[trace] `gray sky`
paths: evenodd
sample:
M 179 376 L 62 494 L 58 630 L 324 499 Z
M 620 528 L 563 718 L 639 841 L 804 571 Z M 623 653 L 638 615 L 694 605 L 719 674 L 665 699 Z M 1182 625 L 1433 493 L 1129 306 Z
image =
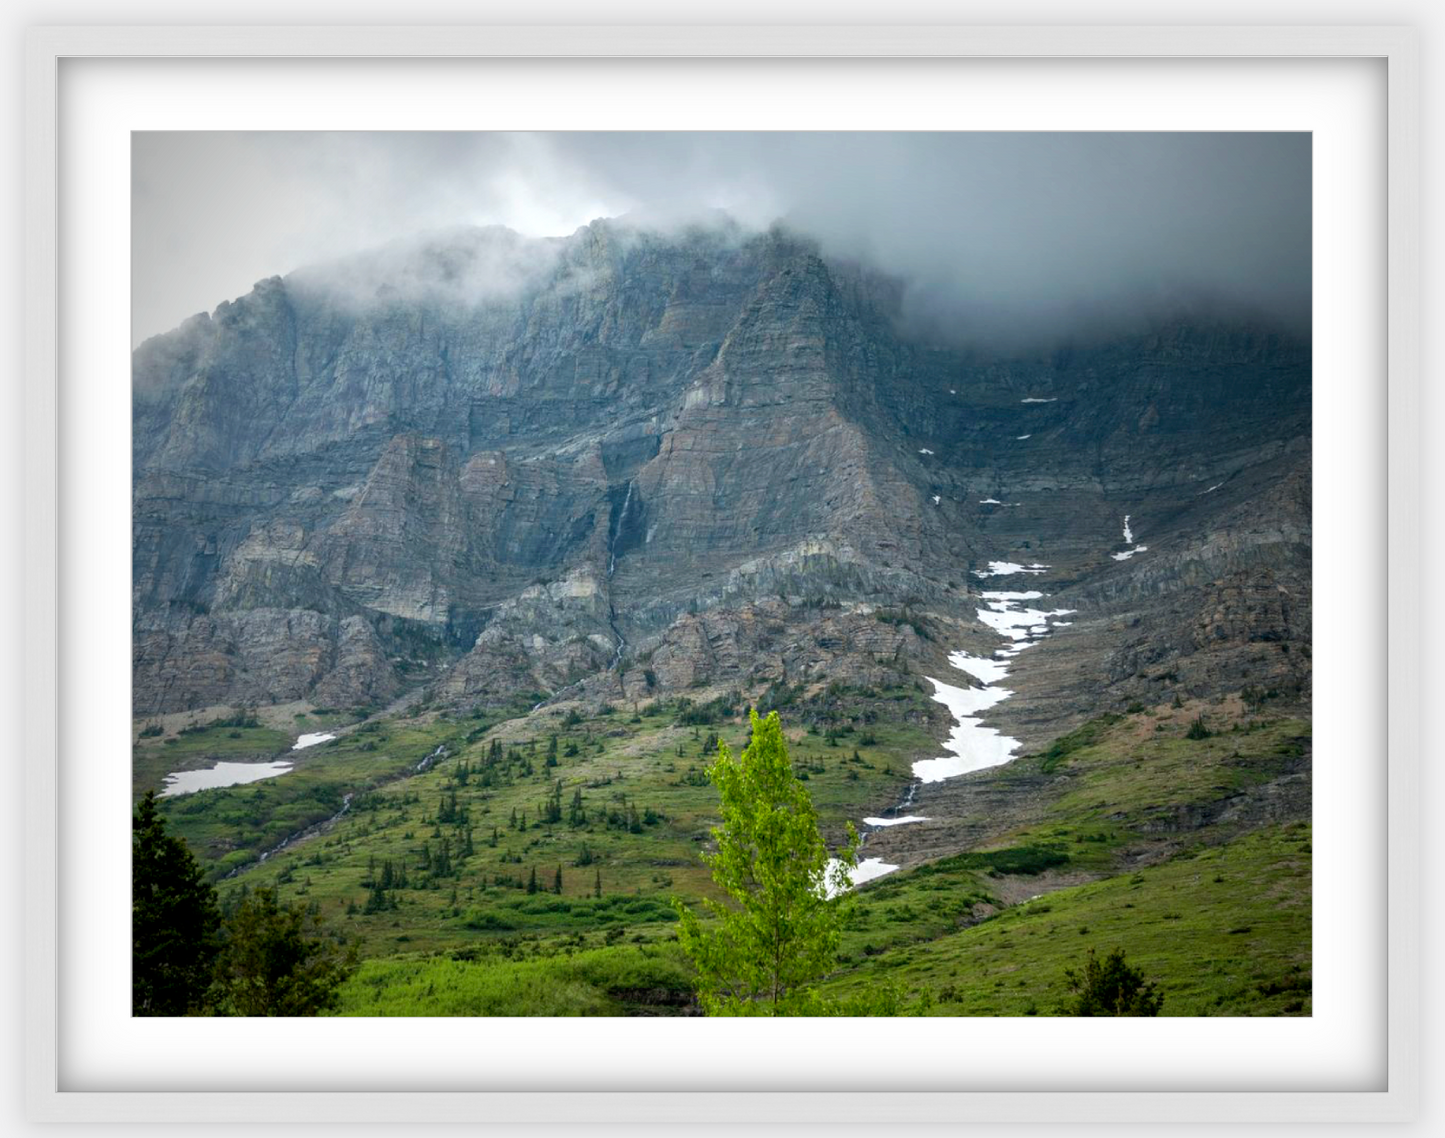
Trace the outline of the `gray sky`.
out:
M 1309 313 L 1311 149 L 1308 134 L 591 133 L 587 134 L 280 133 L 136 133 L 133 143 L 133 328 L 136 342 L 246 292 L 258 279 L 430 230 L 469 224 L 503 224 L 531 236 L 563 235 L 597 217 L 631 213 L 668 222 L 720 208 L 755 227 L 780 219 L 817 238 L 831 255 L 863 258 L 910 281 L 906 302 L 911 316 L 967 341 L 1055 341 L 1179 305 L 1223 306 L 1264 313 L 1303 327 Z

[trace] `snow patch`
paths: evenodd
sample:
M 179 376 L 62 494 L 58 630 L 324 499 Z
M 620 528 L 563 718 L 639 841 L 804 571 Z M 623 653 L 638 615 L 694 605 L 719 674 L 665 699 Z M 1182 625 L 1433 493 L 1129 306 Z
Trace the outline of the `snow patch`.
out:
M 1031 438 L 1031 434 L 1027 434 L 1016 437 L 1016 441 L 1022 441 Z
M 300 735 L 291 748 L 293 751 L 303 749 L 333 740 L 338 737 L 332 733 L 313 733 Z
M 932 455 L 935 453 L 931 449 L 925 448 L 920 448 L 918 453 L 922 455 Z
M 983 578 L 994 576 L 1002 576 L 1022 573 L 1027 574 L 1039 574 L 1045 572 L 1050 566 L 1038 563 L 1024 565 L 1017 563 L 1001 561 L 990 561 L 987 570 L 974 570 L 974 575 Z
M 988 498 L 980 500 L 979 504 L 998 505 L 1002 503 L 998 499 L 992 498 Z
M 951 666 L 976 678 L 987 684 L 991 684 L 1007 675 L 1008 665 L 1003 659 L 1014 654 L 1005 650 L 1001 650 L 992 657 L 979 657 L 960 651 L 950 654 L 949 661 Z
M 935 505 L 939 505 L 941 501 L 940 495 L 933 495 L 932 500 Z
M 1056 610 L 1018 609 L 1011 608 L 1011 602 L 1000 601 L 991 603 L 989 608 L 978 610 L 978 617 L 984 623 L 1014 640 L 1024 640 L 1046 633 L 1049 619 L 1053 617 L 1071 614 L 1077 610 L 1060 609 Z
M 865 824 L 875 827 L 887 827 L 904 824 L 928 821 L 927 817 L 915 815 L 892 818 L 867 817 L 862 820 Z
M 1008 698 L 1013 692 L 999 688 L 962 688 L 947 684 L 932 677 L 925 677 L 936 688 L 932 698 L 947 707 L 955 722 L 944 748 L 950 754 L 938 758 L 916 761 L 912 772 L 924 783 L 934 782 L 1009 762 L 1019 745 L 1017 741 L 1001 734 L 997 729 L 983 726 L 976 716 Z
M 1057 397 L 1050 397 L 1046 398 L 1036 397 L 1026 397 L 1021 400 L 1022 403 L 1027 404 L 1050 403 L 1057 401 Z
M 977 611 L 978 619 L 1008 637 L 1010 641 L 987 658 L 957 650 L 949 655 L 949 665 L 984 683 L 984 688 L 959 687 L 925 676 L 936 688 L 932 698 L 948 708 L 955 722 L 944 748 L 949 754 L 913 763 L 913 774 L 923 783 L 935 782 L 1010 762 L 1020 743 L 979 721 L 980 714 L 1008 698 L 1013 692 L 993 685 L 1006 677 L 1012 658 L 1051 633 L 1052 628 L 1073 622 L 1054 622 L 1055 618 L 1075 612 L 1067 609 L 1043 610 L 1022 607 L 1021 602 L 1040 599 L 1044 594 L 1038 591 L 992 590 L 981 594 L 986 607 Z M 1028 567 L 1040 572 L 1048 566 L 1037 565 Z
M 1112 558 L 1117 561 L 1124 561 L 1139 553 L 1148 551 L 1148 545 L 1138 545 L 1125 551 L 1113 553 Z M 1130 526 L 1131 515 L 1125 514 L 1123 522 L 1123 536 L 1126 544 L 1132 544 L 1134 540 L 1134 535 Z
M 860 861 L 848 874 L 851 887 L 885 875 L 898 869 L 898 865 L 886 863 L 880 858 L 870 858 Z M 825 896 L 832 897 L 839 893 L 830 885 L 834 870 L 840 863 L 837 859 L 829 859 L 825 868 Z
M 219 762 L 207 769 L 173 772 L 166 775 L 164 788 L 159 792 L 158 797 L 170 797 L 193 793 L 206 789 L 226 787 L 246 784 L 278 776 L 289 772 L 292 768 L 291 762 L 283 760 L 263 763 L 231 762 Z

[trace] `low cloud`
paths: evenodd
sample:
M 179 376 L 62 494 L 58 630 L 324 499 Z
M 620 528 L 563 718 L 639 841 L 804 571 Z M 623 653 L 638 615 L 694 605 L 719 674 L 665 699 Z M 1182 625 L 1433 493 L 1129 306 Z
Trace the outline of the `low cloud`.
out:
M 1037 134 L 812 133 L 348 134 L 140 134 L 134 142 L 135 332 L 138 340 L 246 291 L 256 279 L 373 250 L 357 263 L 372 272 L 423 273 L 409 285 L 432 287 L 438 237 L 423 242 L 433 259 L 416 262 L 417 234 L 474 226 L 504 226 L 533 237 L 566 235 L 596 217 L 629 214 L 639 224 L 671 226 L 725 212 L 750 229 L 779 221 L 816 239 L 829 256 L 862 261 L 903 279 L 905 316 L 920 332 L 956 342 L 1024 349 L 1107 332 L 1182 311 L 1220 311 L 1306 330 L 1310 312 L 1311 152 L 1308 134 Z M 535 245 L 486 243 L 486 255 L 453 257 L 447 287 L 508 288 L 539 270 Z

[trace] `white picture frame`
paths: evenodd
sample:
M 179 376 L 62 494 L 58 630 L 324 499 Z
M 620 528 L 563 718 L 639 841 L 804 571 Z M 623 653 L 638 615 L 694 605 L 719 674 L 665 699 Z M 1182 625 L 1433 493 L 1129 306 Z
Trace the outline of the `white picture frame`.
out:
M 769 1120 L 897 1124 L 956 1121 L 1393 1121 L 1413 1117 L 1420 1094 L 1420 681 L 1421 639 L 1415 619 L 1422 599 L 1420 543 L 1419 70 L 1416 37 L 1410 29 L 1381 27 L 989 27 L 515 27 L 468 28 L 78 27 L 32 29 L 26 43 L 26 514 L 25 706 L 26 802 L 26 1096 L 31 1118 L 44 1121 L 458 1121 L 583 1123 L 605 1117 L 611 1121 L 744 1123 L 766 1111 Z M 63 1088 L 59 1078 L 64 1044 L 57 1020 L 60 941 L 57 862 L 63 699 L 58 629 L 63 602 L 59 466 L 62 416 L 59 357 L 64 345 L 59 313 L 60 75 L 65 60 L 138 57 L 159 60 L 243 58 L 714 59 L 1307 59 L 1348 57 L 1382 61 L 1387 73 L 1388 601 L 1388 863 L 1388 1005 L 1383 1087 L 1371 1090 L 950 1092 L 917 1088 L 838 1095 L 816 1091 L 574 1091 L 566 1095 L 503 1091 L 176 1091 Z

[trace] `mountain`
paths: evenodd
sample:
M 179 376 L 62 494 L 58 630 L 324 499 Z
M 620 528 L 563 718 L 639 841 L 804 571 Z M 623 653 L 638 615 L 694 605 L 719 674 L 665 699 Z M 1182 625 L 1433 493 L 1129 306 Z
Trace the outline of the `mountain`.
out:
M 824 256 L 809 240 L 781 229 L 751 234 L 727 223 L 660 234 L 600 220 L 561 240 L 529 240 L 500 229 L 457 230 L 260 282 L 250 293 L 144 343 L 134 353 L 134 710 L 137 717 L 213 706 L 303 701 L 330 707 L 378 707 L 409 693 L 440 706 L 467 707 L 565 694 L 599 702 L 717 689 L 759 694 L 830 682 L 875 687 L 947 669 L 951 651 L 991 652 L 999 636 L 980 616 L 982 590 L 1037 590 L 1070 626 L 1035 646 L 1008 678 L 1016 695 L 993 714 L 1027 746 L 1037 746 L 1104 710 L 1255 689 L 1307 706 L 1310 680 L 1310 358 L 1308 342 L 1260 323 L 1182 317 L 1036 354 L 1004 357 L 912 339 L 899 317 L 905 283 Z M 991 562 L 1047 568 L 988 578 Z

